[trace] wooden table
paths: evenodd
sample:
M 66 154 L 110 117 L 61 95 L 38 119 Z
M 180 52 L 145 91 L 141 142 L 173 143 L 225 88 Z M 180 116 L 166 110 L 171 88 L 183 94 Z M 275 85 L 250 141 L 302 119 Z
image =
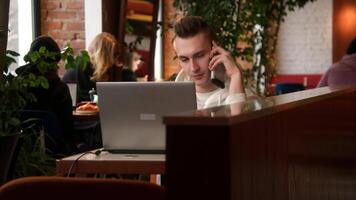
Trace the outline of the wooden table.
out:
M 79 113 L 75 111 L 73 111 L 73 119 L 76 121 L 99 121 L 100 117 L 99 119 L 99 112 L 89 113 L 87 114 Z
M 164 174 L 165 170 L 165 155 L 161 154 L 113 154 L 106 151 L 102 151 L 98 156 L 93 153 L 98 150 L 95 150 L 90 153 L 86 153 L 85 155 L 79 154 L 60 159 L 56 161 L 56 174 L 59 176 L 63 176 L 67 175 L 71 167 L 71 174 L 78 174 L 82 175 L 89 174 L 150 174 L 151 182 L 156 183 L 156 174 Z

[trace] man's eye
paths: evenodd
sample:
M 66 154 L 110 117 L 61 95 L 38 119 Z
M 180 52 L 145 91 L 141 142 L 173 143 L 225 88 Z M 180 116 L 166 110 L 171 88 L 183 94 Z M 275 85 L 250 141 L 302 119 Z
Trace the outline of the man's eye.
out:
M 200 58 L 198 57 L 203 57 L 205 55 L 202 53 L 200 54 L 198 54 L 197 57 Z
M 205 53 L 200 53 L 195 56 L 197 58 L 201 58 L 205 56 Z
M 179 58 L 181 62 L 188 62 L 189 59 L 185 58 Z

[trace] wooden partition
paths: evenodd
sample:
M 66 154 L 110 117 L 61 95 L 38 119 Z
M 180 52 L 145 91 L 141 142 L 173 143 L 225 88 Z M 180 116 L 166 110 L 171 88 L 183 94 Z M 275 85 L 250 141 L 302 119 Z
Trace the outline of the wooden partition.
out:
M 244 103 L 236 104 L 199 111 L 194 111 L 164 118 L 167 129 L 167 152 L 166 156 L 167 194 L 167 200 L 189 199 L 250 200 L 260 199 L 267 200 L 291 199 L 295 200 L 340 199 L 356 199 L 355 168 L 356 98 L 356 88 L 351 88 L 338 90 L 325 87 L 263 99 L 250 100 Z

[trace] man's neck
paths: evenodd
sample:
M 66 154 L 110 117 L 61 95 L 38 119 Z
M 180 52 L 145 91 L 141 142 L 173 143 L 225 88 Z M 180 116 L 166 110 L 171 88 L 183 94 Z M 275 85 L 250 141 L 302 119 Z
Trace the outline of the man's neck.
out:
M 201 93 L 206 93 L 216 90 L 218 87 L 211 83 L 203 86 L 199 85 L 195 85 L 196 89 L 196 92 Z

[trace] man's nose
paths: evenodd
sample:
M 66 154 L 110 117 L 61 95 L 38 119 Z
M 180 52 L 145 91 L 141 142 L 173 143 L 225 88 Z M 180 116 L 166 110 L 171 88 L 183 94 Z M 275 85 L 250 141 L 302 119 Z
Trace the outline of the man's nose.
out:
M 199 65 L 197 65 L 196 61 L 193 59 L 191 59 L 189 63 L 190 65 L 190 69 L 194 72 L 200 71 L 199 70 Z

